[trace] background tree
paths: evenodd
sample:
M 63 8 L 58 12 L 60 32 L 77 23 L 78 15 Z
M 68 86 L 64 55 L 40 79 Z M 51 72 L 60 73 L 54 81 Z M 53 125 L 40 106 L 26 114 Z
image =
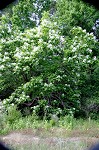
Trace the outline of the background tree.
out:
M 79 0 L 70 0 L 72 1 L 66 0 L 58 0 L 57 3 L 57 10 L 54 18 L 56 18 L 56 20 L 58 23 L 64 35 L 67 35 L 72 27 L 77 26 L 79 26 L 83 28 L 81 29 L 85 29 L 89 32 L 91 32 L 92 28 L 92 25 L 93 27 L 95 21 L 99 18 L 99 11 L 93 7 Z

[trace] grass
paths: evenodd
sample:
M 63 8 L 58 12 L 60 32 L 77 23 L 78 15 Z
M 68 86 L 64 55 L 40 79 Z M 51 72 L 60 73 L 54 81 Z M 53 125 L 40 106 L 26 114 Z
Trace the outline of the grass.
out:
M 7 114 L 3 113 L 0 113 L 0 130 L 0 134 L 6 134 L 12 131 L 18 130 L 31 128 L 33 129 L 37 129 L 44 128 L 46 131 L 54 127 L 55 128 L 64 128 L 66 132 L 67 131 L 76 130 L 80 130 L 85 131 L 91 129 L 98 129 L 99 127 L 99 120 L 92 120 L 91 118 L 85 119 L 87 120 L 81 119 L 75 119 L 73 116 L 69 115 L 60 118 L 56 117 L 58 116 L 52 115 L 52 118 L 49 120 L 45 119 L 41 120 L 34 114 L 26 116 L 27 117 L 22 117 L 21 112 L 17 110 L 16 106 L 12 106 L 14 107 L 10 107 L 10 109 L 8 109 L 8 113 Z
M 55 129 L 62 129 L 64 130 L 65 128 L 65 132 L 71 131 L 74 130 L 81 130 L 82 132 L 84 131 L 99 129 L 99 120 L 93 120 L 89 118 L 85 120 L 83 119 L 76 119 L 69 115 L 66 116 L 61 118 L 58 120 L 57 121 L 53 120 L 54 119 L 47 121 L 49 120 L 39 120 L 33 113 L 33 115 L 25 117 L 17 117 L 13 118 L 13 116 L 11 119 L 11 116 L 7 118 L 6 115 L 5 117 L 4 115 L 2 120 L 1 118 L 0 127 L 2 130 L 0 130 L 0 134 L 3 135 L 1 134 L 6 134 L 12 131 L 24 129 L 30 129 L 28 128 L 37 129 L 44 129 L 46 131 L 54 128 Z M 57 135 L 58 137 L 58 132 L 56 133 Z M 64 135 L 63 132 L 62 135 Z M 60 137 L 60 132 L 59 135 Z M 94 132 L 93 133 L 94 135 Z
M 29 136 L 27 138 L 35 137 L 39 137 L 40 141 L 35 143 L 31 139 L 29 144 L 28 141 L 26 143 L 22 142 L 20 144 L 16 144 L 16 147 L 15 144 L 18 141 L 13 142 L 14 137 L 16 139 L 16 134 L 13 136 L 12 141 L 14 144 L 14 147 L 12 143 L 12 148 L 14 150 L 29 150 L 27 149 L 34 150 L 75 150 L 75 149 L 79 150 L 83 150 L 87 148 L 87 146 L 89 146 L 94 142 L 94 138 L 95 138 L 99 139 L 99 120 L 94 120 L 90 118 L 86 119 L 76 119 L 69 115 L 66 116 L 56 120 L 53 119 L 49 120 L 43 119 L 45 120 L 39 120 L 37 116 L 34 114 L 30 116 L 24 117 L 21 116 L 20 113 L 16 113 L 14 109 L 14 115 L 11 113 L 7 115 L 2 115 L 0 119 L 0 129 L 3 129 L 1 130 L 0 131 L 1 137 L 4 136 L 6 136 L 6 134 L 10 133 L 22 133 L 22 136 L 25 135 Z M 8 139 L 8 144 L 11 144 Z M 21 140 L 24 137 L 20 137 Z M 5 141 L 6 142 L 7 142 L 6 138 Z M 56 142 L 55 140 L 56 138 Z

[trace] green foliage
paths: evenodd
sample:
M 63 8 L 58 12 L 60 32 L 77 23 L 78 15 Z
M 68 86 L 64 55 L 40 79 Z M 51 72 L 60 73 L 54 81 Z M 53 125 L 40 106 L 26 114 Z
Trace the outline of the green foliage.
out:
M 13 5 L 11 20 L 10 18 L 12 25 L 13 29 L 19 28 L 17 29 L 24 31 L 24 29 L 29 28 L 33 28 L 34 26 L 38 26 L 39 22 L 40 24 L 40 19 L 42 16 L 43 11 L 45 11 L 49 10 L 51 5 L 51 1 L 49 0 L 44 1 L 42 0 L 27 0 L 27 3 L 25 0 L 21 1 L 23 0 L 19 0 L 19 1 L 14 7 Z
M 2 51 L 5 45 L 7 48 L 8 52 L 12 45 L 13 51 L 11 57 L 9 58 L 9 53 L 5 52 L 2 53 L 1 58 L 6 61 L 2 61 L 1 70 L 1 74 L 7 73 L 8 68 L 11 64 L 11 72 L 9 73 L 12 77 L 12 80 L 16 75 L 16 80 L 21 80 L 19 87 L 13 92 L 9 98 L 4 100 L 3 103 L 7 106 L 12 103 L 19 105 L 33 101 L 33 108 L 38 115 L 43 116 L 53 112 L 58 113 L 58 108 L 63 110 L 63 114 L 70 113 L 74 113 L 80 110 L 81 104 L 81 97 L 88 96 L 87 94 L 90 90 L 92 85 L 91 83 L 91 78 L 93 71 L 98 64 L 96 63 L 98 62 L 97 58 L 94 54 L 94 48 L 96 52 L 95 45 L 99 43 L 95 40 L 93 35 L 88 33 L 80 27 L 75 28 L 75 26 L 71 31 L 71 38 L 67 37 L 65 38 L 61 36 L 56 23 L 51 23 L 48 19 L 43 19 L 41 25 L 33 29 L 27 30 L 23 33 L 21 33 L 17 36 L 10 42 L 10 47 L 8 47 L 9 41 L 4 45 L 2 42 Z M 9 76 L 4 79 L 0 78 L 2 79 L 1 86 L 4 80 L 10 81 Z M 86 86 L 86 91 L 82 91 L 87 84 L 88 90 Z M 43 102 L 42 99 L 46 99 Z M 59 115 L 62 112 L 60 111 Z M 4 54 L 8 54 L 7 56 Z M 12 62 L 14 59 L 14 63 Z
M 82 28 L 87 30 L 87 32 L 90 32 L 92 30 L 92 26 L 94 25 L 95 20 L 99 18 L 99 11 L 94 8 L 95 7 L 90 6 L 87 4 L 86 4 L 79 0 L 70 0 L 72 1 L 68 0 L 58 0 L 57 3 L 57 9 L 54 19 L 56 16 L 56 19 L 55 19 L 58 23 L 61 29 L 63 34 L 65 35 L 69 34 L 70 29 L 75 26 L 79 26 L 82 27 Z
M 40 120 L 36 114 L 32 113 L 34 114 L 24 117 L 21 116 L 19 111 L 18 111 L 15 106 L 12 110 L 12 108 L 8 109 L 10 110 L 8 116 L 5 112 L 3 115 L 3 119 L 1 123 L 0 121 L 0 126 L 2 130 L 0 130 L 0 134 L 6 134 L 12 131 L 26 129 L 24 130 L 31 129 L 31 132 L 33 128 L 33 133 L 34 133 L 38 134 L 40 131 L 39 135 L 42 135 L 43 137 L 43 133 L 41 133 L 43 130 L 48 137 L 48 130 L 50 135 L 53 133 L 56 134 L 53 136 L 60 136 L 60 133 L 58 132 L 57 134 L 57 129 L 61 132 L 61 136 L 67 136 L 64 133 L 70 133 L 65 131 L 79 130 L 84 131 L 84 132 L 92 129 L 92 137 L 94 133 L 93 132 L 93 128 L 97 129 L 99 126 L 98 121 L 99 123 L 98 117 L 97 120 L 91 119 L 90 117 L 87 119 L 86 120 L 82 119 L 76 119 L 71 115 L 67 115 L 63 117 L 57 118 L 57 116 L 56 115 L 52 115 L 52 118 L 49 120 Z M 16 120 L 15 118 L 12 114 L 12 111 L 16 117 Z M 1 116 L 0 119 L 1 121 Z M 55 133 L 54 131 L 55 128 Z M 1 124 L 2 122 L 2 126 Z M 58 133 L 59 135 L 57 135 Z M 54 132 L 51 132 L 52 131 Z M 62 133 L 63 132 L 63 135 Z
M 15 121 L 20 119 L 21 117 L 21 112 L 16 109 L 18 108 L 14 105 L 10 106 L 7 110 L 7 114 L 5 116 L 6 122 L 10 122 L 8 123 L 11 124 L 15 122 Z
M 42 12 L 49 9 L 51 2 L 47 1 L 37 1 L 38 5 L 36 6 L 42 6 L 40 12 L 38 7 L 35 9 L 36 5 L 32 5 L 33 1 L 35 4 L 36 2 L 32 0 L 28 0 L 27 3 L 24 1 L 19 1 L 19 3 L 13 7 L 13 13 L 10 19 L 12 26 L 9 31 L 9 14 L 2 15 L 1 20 L 2 24 L 0 26 L 0 38 L 0 62 L 1 60 L 0 69 L 0 95 L 3 100 L 3 104 L 6 109 L 14 103 L 20 111 L 25 115 L 29 115 L 33 112 L 37 115 L 44 119 L 49 119 L 51 114 L 55 114 L 59 117 L 62 115 L 66 115 L 68 114 L 77 116 L 77 115 L 81 114 L 85 105 L 86 101 L 94 96 L 99 97 L 99 81 L 98 77 L 99 73 L 99 42 L 95 38 L 93 34 L 89 32 L 95 19 L 97 19 L 99 13 L 92 7 L 89 7 L 83 3 L 76 0 L 74 1 L 66 1 L 62 0 L 57 3 L 57 10 L 56 15 L 50 17 L 50 15 L 48 12 L 44 12 L 40 24 L 36 28 L 32 21 L 29 20 L 34 10 L 40 14 Z M 63 36 L 65 31 L 68 36 Z M 93 20 L 91 17 L 94 12 Z M 57 16 L 60 18 L 56 20 Z M 45 5 L 47 6 L 45 10 Z

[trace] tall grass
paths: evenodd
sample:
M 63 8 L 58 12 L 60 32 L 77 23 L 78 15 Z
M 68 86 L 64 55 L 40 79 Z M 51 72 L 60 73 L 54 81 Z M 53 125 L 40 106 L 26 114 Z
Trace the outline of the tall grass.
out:
M 37 116 L 35 114 L 28 116 L 24 117 L 20 116 L 20 114 L 14 112 L 14 116 L 15 115 L 13 118 L 13 114 L 12 112 L 12 117 L 11 114 L 7 115 L 2 115 L 2 118 L 0 120 L 1 120 L 0 125 L 1 131 L 0 129 L 0 134 L 5 134 L 11 131 L 16 130 L 32 128 L 32 129 L 45 128 L 43 129 L 48 130 L 52 128 L 66 128 L 64 129 L 68 131 L 76 129 L 79 130 L 85 130 L 99 128 L 99 120 L 93 120 L 89 118 L 85 120 L 83 119 L 76 119 L 69 115 L 66 116 L 58 119 L 57 121 L 53 119 L 49 120 L 39 120 Z M 16 116 L 18 115 L 21 117 Z

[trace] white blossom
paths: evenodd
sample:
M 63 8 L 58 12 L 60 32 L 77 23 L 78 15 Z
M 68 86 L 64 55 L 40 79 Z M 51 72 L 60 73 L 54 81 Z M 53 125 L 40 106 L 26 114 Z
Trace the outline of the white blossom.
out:
M 3 70 L 5 68 L 4 65 L 0 65 L 0 70 Z
M 80 77 L 80 74 L 78 73 L 76 73 L 77 77 Z
M 34 53 L 35 52 L 39 50 L 39 49 L 38 45 L 37 48 L 35 45 L 33 48 Z
M 93 36 L 95 35 L 91 32 L 90 35 Z
M 87 63 L 90 63 L 92 61 L 88 60 Z
M 52 44 L 48 44 L 48 46 L 47 47 L 51 49 L 53 48 L 53 45 Z
M 23 44 L 28 47 L 29 44 L 26 42 Z
M 86 61 L 86 59 L 83 59 L 84 64 Z
M 72 59 L 70 56 L 68 59 L 68 61 Z
M 64 40 L 64 37 L 62 36 L 61 35 L 60 40 L 63 44 Z
M 4 55 L 8 55 L 10 53 L 6 52 L 5 51 Z
M 64 61 L 66 61 L 66 58 L 63 58 Z
M 12 103 L 11 106 L 14 106 L 14 103 Z
M 92 50 L 88 48 L 87 51 L 91 53 L 92 53 Z
M 21 57 L 21 53 L 19 52 L 17 52 L 14 56 L 20 59 Z
M 90 58 L 89 57 L 89 55 L 86 55 L 86 59 Z
M 71 58 L 77 58 L 77 55 L 75 55 Z
M 97 59 L 95 55 L 93 59 L 94 60 L 96 60 Z
M 86 33 L 86 29 L 84 29 L 83 32 Z
M 76 47 L 73 47 L 72 52 L 75 52 L 76 51 Z

